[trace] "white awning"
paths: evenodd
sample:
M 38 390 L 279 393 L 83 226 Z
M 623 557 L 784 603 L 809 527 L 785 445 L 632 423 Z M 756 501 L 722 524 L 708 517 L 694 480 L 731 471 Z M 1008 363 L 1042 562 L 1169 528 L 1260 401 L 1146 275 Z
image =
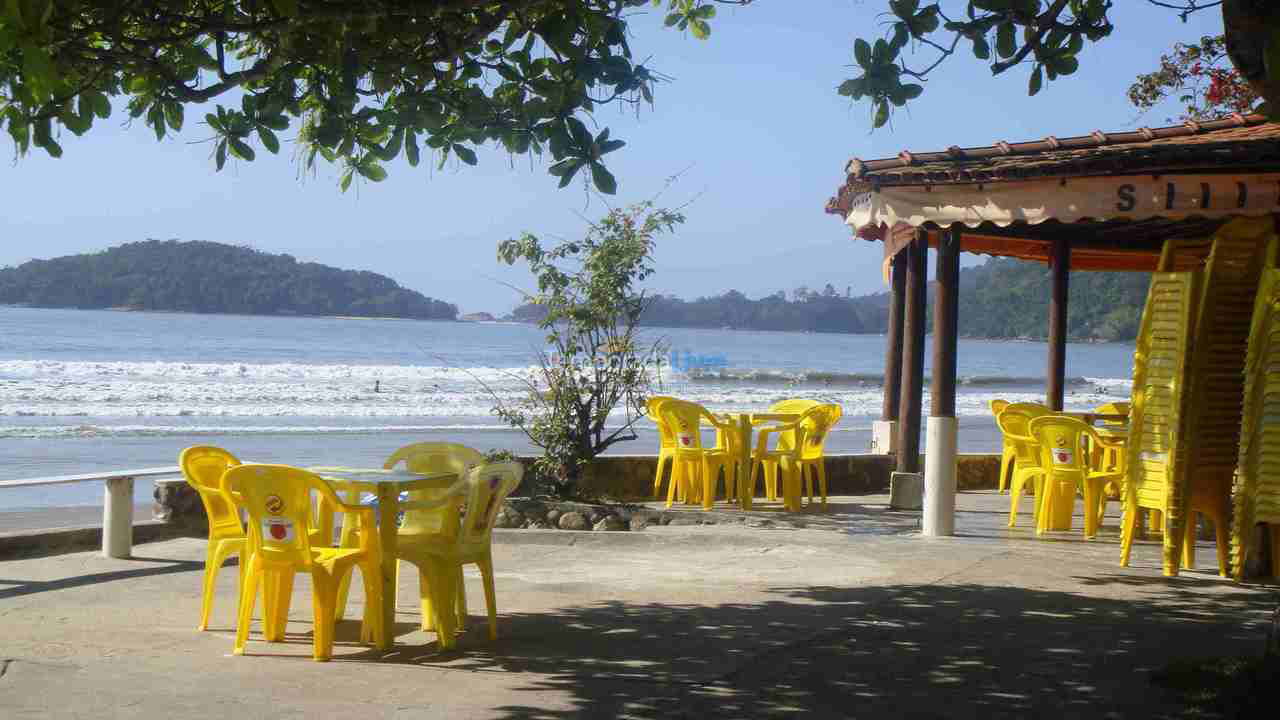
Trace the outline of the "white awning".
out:
M 943 228 L 959 222 L 972 228 L 987 222 L 1003 227 L 1016 223 L 1038 224 L 1051 219 L 1070 224 L 1081 220 L 1142 220 L 1152 218 L 1223 217 L 1280 213 L 1280 173 L 1240 174 L 1233 173 L 1087 177 L 929 186 L 891 186 L 855 195 L 845 222 L 855 228 L 903 225 L 916 227 L 931 222 Z

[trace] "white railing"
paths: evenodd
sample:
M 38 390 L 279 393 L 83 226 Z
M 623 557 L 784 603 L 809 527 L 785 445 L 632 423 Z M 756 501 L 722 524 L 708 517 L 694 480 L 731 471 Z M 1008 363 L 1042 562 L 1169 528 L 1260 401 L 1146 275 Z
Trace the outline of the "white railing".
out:
M 140 478 L 154 478 L 180 475 L 180 469 L 176 466 L 94 473 L 11 480 L 0 480 L 0 489 L 16 487 L 26 487 L 87 482 L 104 482 L 102 552 L 105 557 L 116 558 L 131 558 L 132 541 L 134 480 Z

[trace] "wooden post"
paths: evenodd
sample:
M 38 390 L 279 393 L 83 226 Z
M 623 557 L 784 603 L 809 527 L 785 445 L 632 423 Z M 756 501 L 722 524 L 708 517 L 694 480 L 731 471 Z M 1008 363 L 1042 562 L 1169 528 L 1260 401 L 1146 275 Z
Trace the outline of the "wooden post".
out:
M 1052 286 L 1049 313 L 1046 403 L 1050 410 L 1061 411 L 1064 403 L 1065 381 L 1067 320 L 1070 260 L 1070 245 L 1064 240 L 1058 239 L 1052 241 L 1050 253 L 1050 266 L 1052 277 Z
M 891 273 L 889 310 L 886 334 L 886 350 L 884 370 L 882 421 L 897 421 L 901 394 L 903 346 L 903 326 L 905 274 L 905 262 L 908 250 L 904 250 L 895 255 L 891 261 Z
M 936 296 L 934 314 L 931 409 L 926 432 L 927 436 L 923 502 L 922 533 L 926 536 L 946 536 L 954 534 L 957 475 L 957 424 L 955 408 L 958 333 L 957 327 L 960 236 L 959 225 L 940 233 L 936 251 Z
M 955 418 L 958 332 L 958 297 L 960 232 L 957 225 L 948 231 L 941 232 L 936 254 L 936 299 L 934 308 L 932 377 L 931 388 L 931 416 Z
M 907 254 L 905 261 L 904 317 L 901 390 L 898 423 L 897 471 L 909 473 L 919 473 L 919 442 L 921 426 L 921 413 L 924 355 L 928 238 L 925 229 L 917 229 L 915 239 L 901 252 Z

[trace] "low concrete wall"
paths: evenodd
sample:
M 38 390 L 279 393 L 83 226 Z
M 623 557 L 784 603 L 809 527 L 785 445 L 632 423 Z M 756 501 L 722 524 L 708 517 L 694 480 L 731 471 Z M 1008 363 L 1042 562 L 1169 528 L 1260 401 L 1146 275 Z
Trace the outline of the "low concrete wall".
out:
M 584 480 L 584 495 L 617 502 L 638 502 L 652 499 L 654 478 L 657 460 L 656 456 L 618 455 L 598 458 L 586 474 Z M 887 492 L 894 459 L 881 455 L 858 454 L 827 456 L 825 468 L 830 495 L 851 495 Z M 207 533 L 207 523 L 202 505 L 197 494 L 181 481 L 156 481 L 154 518 L 170 524 L 176 531 L 195 536 Z M 996 455 L 961 455 L 959 459 L 958 490 L 995 489 L 1000 457 Z M 531 461 L 533 457 L 521 457 L 521 461 Z

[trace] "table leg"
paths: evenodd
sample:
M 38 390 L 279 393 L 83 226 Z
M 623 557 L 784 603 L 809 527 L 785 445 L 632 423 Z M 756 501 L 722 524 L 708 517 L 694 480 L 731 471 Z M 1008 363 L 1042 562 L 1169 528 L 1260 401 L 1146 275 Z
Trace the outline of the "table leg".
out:
M 751 425 L 750 416 L 746 413 L 738 415 L 739 455 L 737 464 L 738 482 L 738 488 L 741 509 L 751 511 L 754 492 L 754 485 L 751 481 Z
M 399 513 L 399 488 L 390 484 L 379 484 L 377 493 L 380 513 L 378 530 L 381 552 L 381 572 L 382 590 L 381 605 L 382 621 L 381 625 L 382 635 L 377 641 L 379 650 L 389 648 L 395 636 L 396 566 L 397 559 L 398 529 L 395 521 Z

